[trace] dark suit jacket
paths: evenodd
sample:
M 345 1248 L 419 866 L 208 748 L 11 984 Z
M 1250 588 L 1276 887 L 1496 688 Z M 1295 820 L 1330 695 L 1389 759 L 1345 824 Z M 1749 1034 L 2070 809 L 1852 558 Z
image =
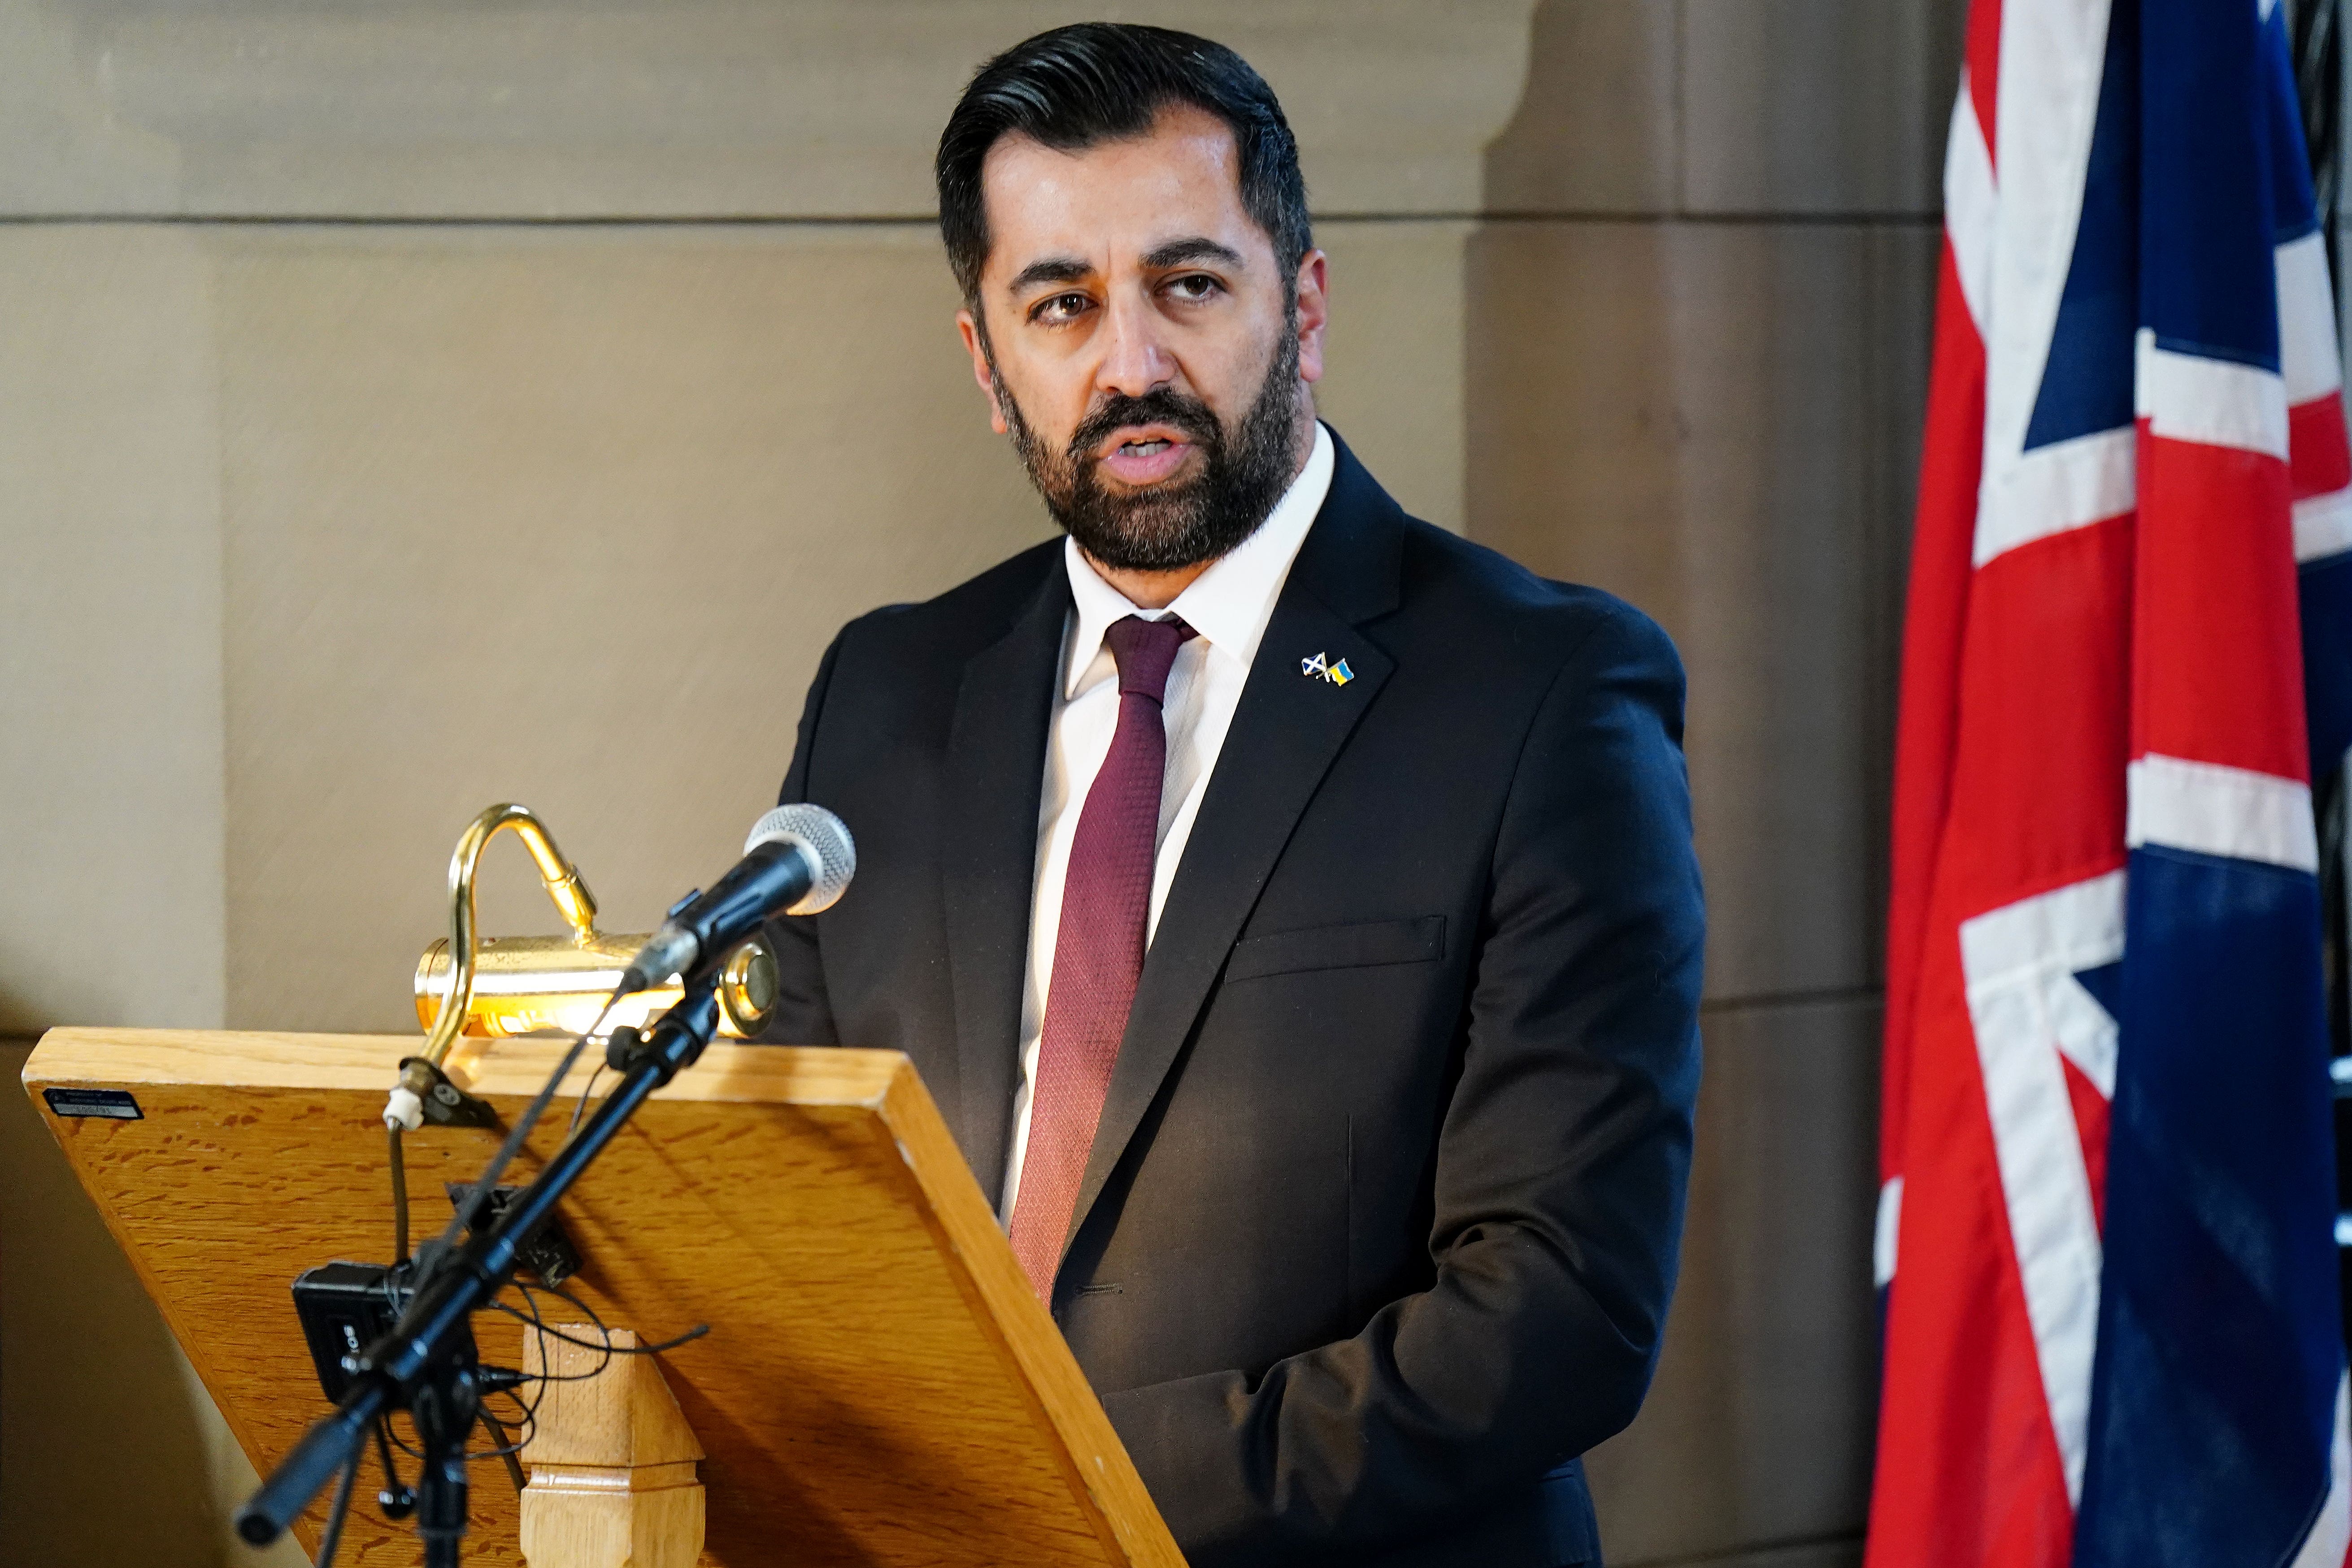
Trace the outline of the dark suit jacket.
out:
M 1496 554 L 1406 516 L 1342 446 L 1330 491 L 1282 591 L 1162 911 L 1117 1064 L 1053 1302 L 1055 1318 L 1195 1568 L 1307 1562 L 1531 1568 L 1599 1558 L 1579 1455 L 1629 1423 L 1647 1387 L 1674 1280 L 1699 1066 L 1696 1026 L 1703 921 L 1680 745 L 1683 678 L 1669 641 L 1640 613 L 1598 591 L 1540 581 Z M 898 1048 L 913 1058 L 992 1202 L 998 1201 L 1010 1132 L 1042 774 L 1069 594 L 1059 542 L 1037 546 L 929 603 L 879 610 L 845 626 L 820 666 L 782 795 L 838 811 L 858 843 L 856 882 L 830 913 L 774 927 L 785 997 L 772 1039 Z M 1354 671 L 1345 686 L 1301 675 L 1318 652 Z

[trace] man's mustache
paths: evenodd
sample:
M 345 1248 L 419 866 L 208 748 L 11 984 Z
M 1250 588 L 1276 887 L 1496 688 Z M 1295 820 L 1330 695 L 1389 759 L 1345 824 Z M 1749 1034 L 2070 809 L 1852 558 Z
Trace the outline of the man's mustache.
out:
M 1073 464 L 1083 462 L 1101 441 L 1123 426 L 1161 424 L 1176 428 L 1204 447 L 1214 445 L 1223 433 L 1216 417 L 1204 403 L 1160 387 L 1138 397 L 1116 393 L 1081 420 L 1070 439 L 1068 453 Z

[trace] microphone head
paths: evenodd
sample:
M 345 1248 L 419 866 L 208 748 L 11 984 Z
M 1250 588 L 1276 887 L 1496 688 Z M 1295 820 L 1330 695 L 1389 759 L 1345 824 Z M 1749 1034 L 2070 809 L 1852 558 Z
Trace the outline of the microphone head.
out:
M 801 847 L 814 870 L 810 889 L 785 912 L 795 915 L 814 914 L 830 907 L 848 886 L 856 867 L 854 839 L 840 817 L 822 807 L 803 802 L 777 806 L 758 820 L 745 842 L 745 854 L 767 843 L 790 843 Z

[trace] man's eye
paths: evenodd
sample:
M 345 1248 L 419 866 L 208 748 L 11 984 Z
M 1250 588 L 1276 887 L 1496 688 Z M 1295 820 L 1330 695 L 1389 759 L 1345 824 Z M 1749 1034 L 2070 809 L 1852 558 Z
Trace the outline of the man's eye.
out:
M 1084 294 L 1069 293 L 1044 300 L 1032 310 L 1031 320 L 1050 325 L 1073 320 L 1091 306 L 1091 300 Z
M 1171 280 L 1164 287 L 1177 297 L 1189 301 L 1206 300 L 1220 291 L 1220 286 L 1214 279 L 1205 275 L 1187 275 Z

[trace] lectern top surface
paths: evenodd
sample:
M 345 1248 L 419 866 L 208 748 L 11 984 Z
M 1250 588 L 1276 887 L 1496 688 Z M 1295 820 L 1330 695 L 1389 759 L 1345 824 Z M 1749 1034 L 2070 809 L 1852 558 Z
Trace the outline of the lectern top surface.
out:
M 917 1074 L 898 1053 L 718 1044 L 642 1109 L 563 1202 L 558 1219 L 583 1259 L 570 1289 L 610 1323 L 657 1342 L 707 1321 L 709 1334 L 659 1358 L 664 1374 L 706 1453 L 707 1564 L 1181 1564 L 1181 1559 L 1055 1327 L 1034 1298 Z M 415 1037 L 60 1028 L 46 1036 L 25 1068 L 26 1085 L 252 1459 L 265 1470 L 325 1408 L 288 1292 L 298 1273 L 330 1260 L 388 1262 L 393 1235 L 382 1100 Z M 451 1211 L 446 1185 L 477 1177 L 501 1135 L 498 1130 L 427 1127 L 405 1137 L 406 1180 L 418 1237 L 436 1233 Z M 514 1039 L 452 1071 L 511 1119 L 562 1058 L 562 1042 Z M 517 1563 L 515 1496 L 493 1460 L 475 1466 L 469 1563 Z M 382 1565 L 415 1561 L 414 1536 L 356 1504 L 341 1562 Z M 522 1324 L 497 1313 L 477 1321 L 484 1360 L 520 1367 Z M 505 1180 L 526 1182 L 562 1141 L 569 1105 L 545 1118 Z M 49 1090 L 112 1089 L 100 1105 Z

